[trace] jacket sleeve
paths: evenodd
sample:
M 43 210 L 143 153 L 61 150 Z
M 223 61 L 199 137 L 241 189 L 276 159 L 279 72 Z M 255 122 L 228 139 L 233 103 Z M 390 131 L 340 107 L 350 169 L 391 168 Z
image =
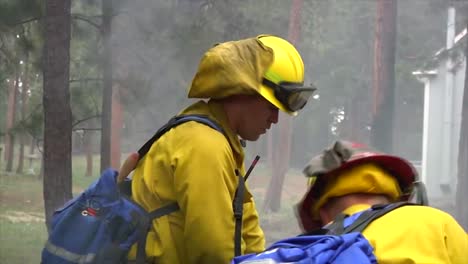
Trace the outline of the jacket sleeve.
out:
M 244 254 L 257 253 L 265 250 L 265 239 L 263 231 L 260 227 L 259 222 L 258 214 L 252 197 L 250 197 L 249 201 L 244 204 L 243 227 L 243 239 L 245 243 L 245 250 Z
M 189 138 L 183 137 L 179 142 L 173 157 L 174 183 L 177 201 L 185 218 L 184 234 L 185 254 L 189 263 L 229 263 L 234 255 L 234 220 L 232 203 L 235 190 L 237 186 L 237 181 L 235 172 L 236 166 L 230 146 L 222 134 L 207 127 L 202 131 L 193 130 Z

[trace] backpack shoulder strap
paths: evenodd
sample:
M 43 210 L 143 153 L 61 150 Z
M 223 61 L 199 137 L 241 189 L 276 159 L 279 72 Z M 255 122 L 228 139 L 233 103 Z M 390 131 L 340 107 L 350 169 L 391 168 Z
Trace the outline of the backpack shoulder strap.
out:
M 334 235 L 338 235 L 345 234 L 353 232 L 362 232 L 371 222 L 392 211 L 400 207 L 408 205 L 414 205 L 413 203 L 405 202 L 398 202 L 385 205 L 374 205 L 368 210 L 362 212 L 356 220 L 348 226 L 344 228 L 344 221 L 347 215 L 341 214 L 338 215 L 333 223 L 326 227 L 327 231 L 327 234 Z
M 244 198 L 245 188 L 245 182 L 248 178 L 253 169 L 256 165 L 261 156 L 257 155 L 254 159 L 251 165 L 244 176 L 240 174 L 239 170 L 235 171 L 236 175 L 238 178 L 238 185 L 234 197 L 233 204 L 233 208 L 235 221 L 234 244 L 234 256 L 238 256 L 241 255 L 242 230 L 243 212 Z
M 175 116 L 172 118 L 155 133 L 138 151 L 140 161 L 147 153 L 150 149 L 154 142 L 155 142 L 163 135 L 171 129 L 181 124 L 191 121 L 195 121 L 202 124 L 206 125 L 218 131 L 226 136 L 226 135 L 222 127 L 217 123 L 208 117 L 209 116 L 203 115 L 192 114 L 190 115 L 183 115 Z
M 234 256 L 238 256 L 241 255 L 241 247 L 242 233 L 243 201 L 245 189 L 245 177 L 240 174 L 238 170 L 236 170 L 236 175 L 239 181 L 238 186 L 235 193 L 233 204 L 233 208 L 235 221 L 234 242 Z
M 181 124 L 191 121 L 195 121 L 202 124 L 206 125 L 218 131 L 226 136 L 226 135 L 222 127 L 217 123 L 205 115 L 191 114 L 193 115 L 183 115 L 175 116 L 172 118 L 155 133 L 138 151 L 139 157 L 139 161 L 147 154 L 151 147 L 160 137 L 173 128 Z M 137 246 L 137 250 L 136 263 L 145 263 L 146 257 L 146 250 L 145 250 L 148 231 L 153 220 L 163 216 L 167 215 L 180 209 L 179 205 L 175 202 L 169 204 L 148 213 L 148 220 L 142 227 L 141 233 L 143 234 L 140 238 Z M 130 193 L 129 186 L 126 191 Z
M 148 234 L 148 230 L 150 229 L 151 224 L 153 220 L 165 215 L 167 215 L 180 209 L 177 203 L 174 202 L 169 204 L 155 210 L 149 213 L 148 212 L 148 217 L 144 223 L 144 224 L 140 226 L 141 230 L 140 229 L 140 234 L 142 234 L 139 239 L 137 244 L 137 248 L 136 263 L 139 264 L 146 264 L 146 242 Z
M 172 117 L 168 122 L 158 129 L 156 133 L 146 142 L 142 145 L 138 151 L 139 156 L 137 161 L 140 161 L 148 152 L 153 144 L 162 136 L 171 129 L 177 126 L 186 122 L 193 121 L 206 125 L 218 131 L 226 136 L 223 128 L 216 122 L 211 119 L 206 115 L 190 114 L 192 115 L 181 115 Z M 119 183 L 119 188 L 121 193 L 129 197 L 131 196 L 131 180 L 125 179 Z
M 193 114 L 191 115 L 182 115 L 176 116 L 172 118 L 155 133 L 152 138 L 145 143 L 138 151 L 139 155 L 139 161 L 148 152 L 154 142 L 158 140 L 163 134 L 167 132 L 171 129 L 183 123 L 191 121 L 195 121 L 206 125 L 218 131 L 224 135 L 226 135 L 222 127 L 217 123 L 205 115 L 199 115 Z M 157 209 L 149 213 L 149 217 L 151 221 L 162 216 L 166 215 L 178 210 L 179 208 L 178 204 L 174 202 L 163 207 Z
M 195 114 L 191 115 L 182 115 L 173 117 L 154 134 L 138 151 L 140 160 L 147 154 L 154 142 L 156 142 L 162 135 L 178 125 L 191 121 L 195 121 L 208 126 L 220 132 L 227 138 L 226 133 L 220 125 L 205 115 L 198 115 Z M 235 234 L 234 243 L 235 245 L 234 250 L 235 256 L 240 255 L 241 251 L 241 235 L 243 208 L 243 201 L 245 185 L 244 181 L 250 173 L 253 167 L 251 166 L 245 177 L 245 178 L 236 171 L 236 173 L 239 179 L 239 183 L 236 192 L 233 203 L 233 208 L 235 220 Z M 149 215 L 150 221 L 176 211 L 180 209 L 177 203 L 174 202 L 150 212 Z M 145 248 L 147 232 L 144 232 L 144 236 L 138 245 L 137 254 L 137 263 L 144 260 L 146 256 Z M 255 157 L 257 162 L 259 157 Z M 149 225 L 145 228 L 149 228 Z

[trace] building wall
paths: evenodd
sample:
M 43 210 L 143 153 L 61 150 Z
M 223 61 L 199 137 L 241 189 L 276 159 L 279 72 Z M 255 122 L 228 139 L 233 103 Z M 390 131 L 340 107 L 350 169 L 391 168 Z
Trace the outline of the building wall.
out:
M 456 189 L 456 185 L 458 161 L 458 147 L 460 135 L 462 102 L 464 86 L 465 62 L 458 66 L 453 74 L 453 81 L 447 79 L 452 74 L 447 74 L 446 62 L 442 61 L 439 65 L 436 74 L 425 80 L 425 110 L 423 140 L 423 148 L 422 177 L 427 187 L 428 193 L 430 200 L 444 199 L 454 197 Z M 453 84 L 452 92 L 447 93 L 446 89 Z

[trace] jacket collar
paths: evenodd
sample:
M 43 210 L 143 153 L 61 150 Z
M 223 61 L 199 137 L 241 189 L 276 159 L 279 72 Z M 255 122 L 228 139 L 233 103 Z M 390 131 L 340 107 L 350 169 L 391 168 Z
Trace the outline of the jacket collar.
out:
M 206 115 L 210 118 L 217 122 L 224 130 L 227 138 L 232 149 L 236 162 L 239 167 L 243 167 L 244 155 L 244 151 L 239 137 L 232 129 L 229 125 L 227 116 L 220 102 L 210 100 L 207 102 L 203 101 L 199 101 L 193 104 L 181 112 L 180 114 L 201 114 Z

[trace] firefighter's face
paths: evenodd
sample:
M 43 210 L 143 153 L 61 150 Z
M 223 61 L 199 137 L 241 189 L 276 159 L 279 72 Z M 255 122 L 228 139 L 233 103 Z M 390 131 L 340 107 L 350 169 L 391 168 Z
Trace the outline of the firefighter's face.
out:
M 278 108 L 273 105 L 265 99 L 259 95 L 254 95 L 250 96 L 246 96 L 243 100 L 242 105 L 240 109 L 242 114 L 240 116 L 241 124 L 238 128 L 238 132 L 239 136 L 246 140 L 253 141 L 257 140 L 260 136 L 260 135 L 265 134 L 268 129 L 270 129 L 272 124 L 276 124 L 278 121 Z

